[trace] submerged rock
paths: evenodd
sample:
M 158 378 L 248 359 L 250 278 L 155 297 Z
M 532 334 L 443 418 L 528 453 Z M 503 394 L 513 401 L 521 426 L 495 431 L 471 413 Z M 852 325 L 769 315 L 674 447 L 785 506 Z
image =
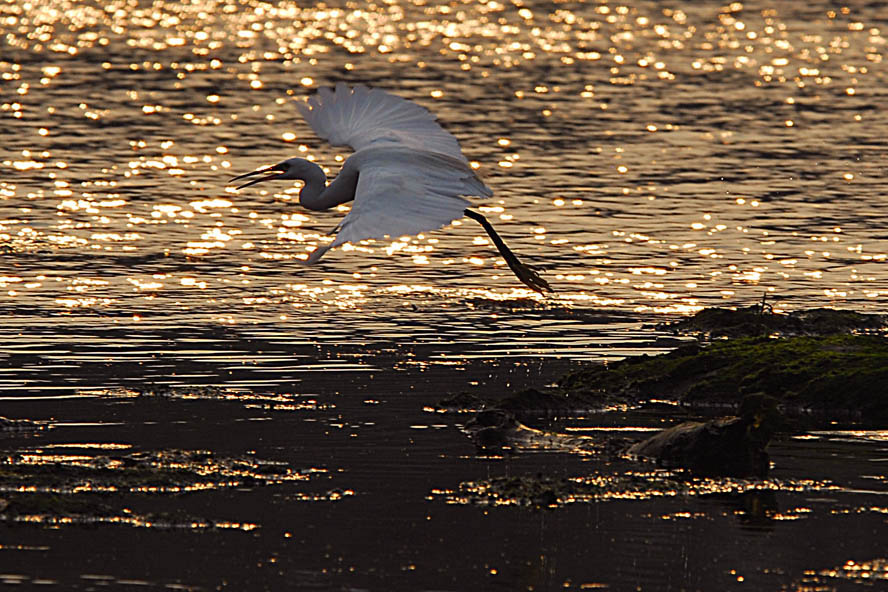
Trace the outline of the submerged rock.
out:
M 579 453 L 588 453 L 596 451 L 601 447 L 589 437 L 571 435 L 534 428 L 521 423 L 511 412 L 501 409 L 492 409 L 479 412 L 464 425 L 464 430 L 482 453 L 491 453 L 498 454 L 505 451 L 512 452 L 520 450 L 536 449 L 557 450 Z
M 479 411 L 485 408 L 487 404 L 484 400 L 472 394 L 465 392 L 455 395 L 447 397 L 438 402 L 431 410 L 441 412 L 447 412 L 466 413 Z
M 474 503 L 483 503 L 488 500 L 498 505 L 520 505 L 525 506 L 548 507 L 557 505 L 574 493 L 575 488 L 572 483 L 564 479 L 551 478 L 538 475 L 534 477 L 526 476 L 500 477 L 487 482 L 469 483 L 461 484 L 462 493 Z
M 6 450 L 0 458 L 0 477 L 4 496 L 0 501 L 0 523 L 21 523 L 49 525 L 114 523 L 143 527 L 223 528 L 252 529 L 255 525 L 224 520 L 220 521 L 205 519 L 182 512 L 169 512 L 164 499 L 190 492 L 269 486 L 302 481 L 307 487 L 316 470 L 299 470 L 281 462 L 260 459 L 253 456 L 225 457 L 206 450 L 181 450 L 175 449 L 114 452 L 117 448 L 104 449 L 84 448 L 73 454 L 61 454 L 56 450 L 33 446 L 16 450 Z M 308 499 L 336 500 L 343 495 L 330 492 L 326 495 L 305 494 Z M 146 508 L 145 512 L 135 512 L 129 508 L 134 503 Z
M 685 468 L 696 474 L 707 476 L 765 477 L 769 468 L 769 458 L 765 450 L 771 438 L 782 421 L 774 398 L 759 395 L 744 398 L 739 417 L 722 418 L 704 422 L 686 422 L 660 432 L 648 439 L 633 445 L 627 451 L 628 455 L 655 460 L 670 468 Z
M 782 490 L 797 492 L 830 492 L 835 487 L 828 482 L 819 482 L 808 479 L 798 480 L 769 480 L 733 478 L 691 478 L 669 471 L 657 470 L 642 472 L 629 471 L 607 474 L 596 473 L 578 476 L 555 476 L 542 473 L 491 477 L 461 482 L 454 489 L 433 489 L 431 499 L 438 498 L 452 504 L 495 506 L 519 506 L 539 508 L 554 508 L 578 503 L 621 502 L 692 496 L 711 499 L 730 506 L 732 514 L 747 524 L 766 525 L 774 520 L 778 510 L 776 493 Z

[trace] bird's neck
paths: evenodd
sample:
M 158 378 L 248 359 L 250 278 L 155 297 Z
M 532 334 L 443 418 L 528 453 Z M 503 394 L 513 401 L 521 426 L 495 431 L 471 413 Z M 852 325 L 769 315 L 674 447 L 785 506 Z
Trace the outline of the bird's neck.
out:
M 312 162 L 305 160 L 298 177 L 305 183 L 300 192 L 299 197 L 301 205 L 307 209 L 314 210 L 327 209 L 320 206 L 320 199 L 326 187 L 327 178 L 321 167 Z
M 326 176 L 320 166 L 310 162 L 300 176 L 305 183 L 300 192 L 300 205 L 309 210 L 326 210 L 354 199 L 357 176 L 357 171 L 353 171 L 348 167 L 344 167 L 334 181 L 328 186 Z

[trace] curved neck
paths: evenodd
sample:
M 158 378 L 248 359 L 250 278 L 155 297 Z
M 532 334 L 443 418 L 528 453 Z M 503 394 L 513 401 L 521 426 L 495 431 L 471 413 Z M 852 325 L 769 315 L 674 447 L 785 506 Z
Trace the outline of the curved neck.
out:
M 313 207 L 318 203 L 318 199 L 322 194 L 326 188 L 326 176 L 320 166 L 307 160 L 303 160 L 301 170 L 296 178 L 300 179 L 304 181 L 304 185 L 299 194 L 299 199 L 302 206 L 310 210 L 327 209 L 322 207 Z
M 305 161 L 305 165 L 298 178 L 302 179 L 305 183 L 299 194 L 300 204 L 308 210 L 326 210 L 354 199 L 357 180 L 357 172 L 348 170 L 344 167 L 334 181 L 327 185 L 327 178 L 321 167 L 309 161 Z

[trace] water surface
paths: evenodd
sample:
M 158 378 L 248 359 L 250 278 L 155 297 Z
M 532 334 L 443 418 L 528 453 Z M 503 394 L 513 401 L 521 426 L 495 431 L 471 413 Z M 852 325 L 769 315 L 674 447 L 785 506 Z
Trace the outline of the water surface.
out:
M 828 306 L 880 313 L 888 296 L 885 163 L 886 13 L 879 4 L 841 7 L 829 2 L 388 2 L 126 1 L 48 1 L 0 4 L 0 109 L 4 146 L 0 161 L 0 415 L 47 422 L 37 434 L 14 433 L 1 440 L 8 471 L 0 498 L 31 489 L 68 500 L 67 512 L 34 511 L 31 522 L 0 525 L 0 581 L 78 590 L 100 587 L 274 589 L 719 589 L 854 590 L 886 579 L 884 433 L 858 433 L 842 425 L 774 445 L 774 488 L 754 492 L 584 501 L 549 509 L 453 503 L 461 484 L 511 474 L 620 478 L 639 467 L 563 451 L 526 453 L 512 458 L 480 458 L 458 427 L 464 419 L 422 411 L 449 393 L 500 392 L 549 383 L 578 362 L 602 362 L 675 348 L 678 339 L 652 327 L 658 322 L 708 306 L 752 304 L 766 294 L 779 310 Z M 225 184 L 231 176 L 293 156 L 311 157 L 334 176 L 348 153 L 317 138 L 298 115 L 293 102 L 340 81 L 379 87 L 423 104 L 455 135 L 495 196 L 479 206 L 523 259 L 544 267 L 557 295 L 543 301 L 515 280 L 480 227 L 468 219 L 424 235 L 363 243 L 332 251 L 314 268 L 300 265 L 347 211 L 308 212 L 298 208 L 298 185 L 264 185 L 237 192 Z M 15 481 L 11 467 L 69 475 L 54 485 Z M 625 419 L 631 437 L 673 421 Z M 599 434 L 602 422 L 591 417 L 571 427 Z
M 546 266 L 560 302 L 643 311 L 687 312 L 703 305 L 749 300 L 767 292 L 794 308 L 823 304 L 876 310 L 886 295 L 886 234 L 876 221 L 885 218 L 884 156 L 885 18 L 876 7 L 836 10 L 832 3 L 632 4 L 397 3 L 303 7 L 292 4 L 196 2 L 6 4 L 3 10 L 4 51 L 0 71 L 7 89 L 0 107 L 7 133 L 0 191 L 0 240 L 4 250 L 3 305 L 55 312 L 86 309 L 137 315 L 159 310 L 232 323 L 333 311 L 330 322 L 379 307 L 394 313 L 402 300 L 428 297 L 454 301 L 530 294 L 509 273 L 479 227 L 470 221 L 415 238 L 358 245 L 328 255 L 320 266 L 306 269 L 294 262 L 333 228 L 344 212 L 305 213 L 296 205 L 298 188 L 283 183 L 236 192 L 225 183 L 230 176 L 295 155 L 311 157 L 334 175 L 347 152 L 328 146 L 311 132 L 292 105 L 320 86 L 342 81 L 380 87 L 426 105 L 457 138 L 496 196 L 481 207 L 528 260 Z

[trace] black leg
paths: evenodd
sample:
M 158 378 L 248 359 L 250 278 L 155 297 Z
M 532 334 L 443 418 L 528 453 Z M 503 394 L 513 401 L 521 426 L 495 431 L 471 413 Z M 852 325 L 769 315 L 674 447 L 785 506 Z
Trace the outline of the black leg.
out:
M 512 271 L 520 281 L 533 290 L 542 294 L 546 292 L 553 292 L 547 281 L 542 278 L 533 268 L 522 263 L 514 253 L 508 247 L 486 218 L 481 214 L 467 209 L 463 212 L 467 217 L 471 218 L 479 223 L 486 231 Z

